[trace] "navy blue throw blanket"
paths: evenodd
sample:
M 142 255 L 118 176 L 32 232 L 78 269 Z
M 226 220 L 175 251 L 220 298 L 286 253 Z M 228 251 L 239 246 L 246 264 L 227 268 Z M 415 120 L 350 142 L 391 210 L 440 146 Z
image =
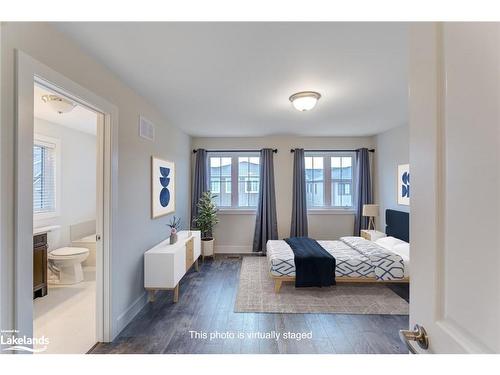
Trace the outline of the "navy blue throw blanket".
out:
M 314 240 L 306 237 L 292 237 L 284 239 L 292 249 L 294 253 L 294 259 L 296 272 L 295 287 L 319 287 L 335 285 L 335 275 L 336 259 Z

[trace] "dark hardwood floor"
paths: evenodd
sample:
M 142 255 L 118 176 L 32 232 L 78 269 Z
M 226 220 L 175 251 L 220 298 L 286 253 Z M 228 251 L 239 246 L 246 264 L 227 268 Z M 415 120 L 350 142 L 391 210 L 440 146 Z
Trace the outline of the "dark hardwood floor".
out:
M 156 301 L 145 306 L 133 320 L 112 343 L 100 343 L 92 350 L 92 354 L 105 353 L 184 353 L 188 354 L 205 353 L 360 353 L 408 353 L 398 337 L 398 330 L 408 328 L 408 316 L 382 315 L 310 314 L 233 313 L 237 290 L 241 259 L 227 258 L 219 258 L 214 261 L 208 259 L 200 268 L 200 272 L 190 271 L 181 282 L 179 303 L 172 303 L 172 292 L 157 293 Z M 190 331 L 219 332 L 281 332 L 312 332 L 312 339 L 297 340 L 229 339 L 192 339 Z M 408 289 L 399 287 L 394 291 L 408 299 Z

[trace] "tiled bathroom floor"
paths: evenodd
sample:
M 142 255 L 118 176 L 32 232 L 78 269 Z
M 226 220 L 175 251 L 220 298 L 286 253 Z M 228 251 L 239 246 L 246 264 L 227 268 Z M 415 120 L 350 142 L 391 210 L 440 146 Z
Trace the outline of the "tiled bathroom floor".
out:
M 84 267 L 84 282 L 74 285 L 58 285 L 50 284 L 47 296 L 34 299 L 34 337 L 45 336 L 50 342 L 44 354 L 77 354 L 86 353 L 96 342 L 96 322 L 95 318 L 96 298 L 95 267 Z

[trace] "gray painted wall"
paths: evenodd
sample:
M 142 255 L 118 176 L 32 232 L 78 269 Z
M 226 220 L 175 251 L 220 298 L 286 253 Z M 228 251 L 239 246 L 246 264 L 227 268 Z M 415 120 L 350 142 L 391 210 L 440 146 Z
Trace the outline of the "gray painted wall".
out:
M 291 148 L 301 147 L 307 149 L 354 149 L 364 147 L 372 148 L 375 144 L 374 137 L 307 137 L 285 136 L 273 136 L 258 138 L 193 138 L 193 147 L 211 149 L 260 149 L 265 147 L 278 148 L 279 152 L 274 156 L 275 170 L 275 182 L 278 225 L 278 232 L 280 239 L 289 236 L 291 213 L 293 162 L 293 154 L 289 152 Z M 240 253 L 251 252 L 255 222 L 255 213 L 251 212 L 243 213 L 219 213 L 220 222 L 215 229 L 216 247 L 216 252 L 223 253 Z M 333 239 L 352 234 L 354 222 L 354 216 L 352 212 L 324 213 L 309 213 L 309 236 L 318 239 Z
M 48 234 L 49 250 L 71 245 L 70 234 L 70 226 L 87 221 L 96 219 L 96 136 L 43 120 L 35 118 L 35 133 L 55 138 L 60 140 L 60 167 L 59 186 L 61 190 L 60 195 L 60 211 L 57 217 L 39 220 L 34 217 L 34 227 L 38 227 L 50 225 L 60 225 L 60 229 L 54 231 Z
M 174 161 L 176 165 L 176 215 L 187 219 L 190 196 L 190 137 L 170 124 L 153 106 L 119 80 L 114 74 L 83 51 L 72 41 L 45 23 L 1 23 L 1 42 L 1 162 L 1 204 L 0 261 L 1 293 L 0 304 L 2 311 L 1 329 L 13 329 L 14 256 L 13 252 L 14 230 L 14 133 L 15 119 L 14 115 L 15 49 L 19 49 L 63 75 L 115 105 L 119 110 L 118 143 L 118 190 L 116 219 L 113 224 L 117 236 L 113 239 L 111 284 L 112 292 L 111 309 L 113 330 L 116 335 L 146 301 L 143 285 L 143 252 L 167 237 L 167 224 L 170 215 L 152 221 L 150 214 L 150 161 L 151 155 Z M 138 138 L 138 115 L 143 115 L 156 124 L 156 138 L 153 142 Z
M 409 212 L 409 206 L 397 205 L 397 168 L 399 164 L 405 164 L 409 163 L 409 126 L 401 126 L 380 134 L 375 137 L 376 147 L 375 163 L 377 172 L 375 180 L 375 192 L 376 200 L 380 206 L 380 216 L 376 221 L 376 226 L 378 230 L 385 232 L 385 209 L 393 209 L 406 212 Z

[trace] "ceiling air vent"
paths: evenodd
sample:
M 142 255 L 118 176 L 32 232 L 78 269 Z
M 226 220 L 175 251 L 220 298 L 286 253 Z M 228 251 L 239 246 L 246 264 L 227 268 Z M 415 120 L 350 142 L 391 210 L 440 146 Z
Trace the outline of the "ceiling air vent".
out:
M 139 136 L 143 138 L 152 141 L 154 141 L 155 133 L 155 127 L 153 123 L 144 117 L 140 115 L 139 124 Z

